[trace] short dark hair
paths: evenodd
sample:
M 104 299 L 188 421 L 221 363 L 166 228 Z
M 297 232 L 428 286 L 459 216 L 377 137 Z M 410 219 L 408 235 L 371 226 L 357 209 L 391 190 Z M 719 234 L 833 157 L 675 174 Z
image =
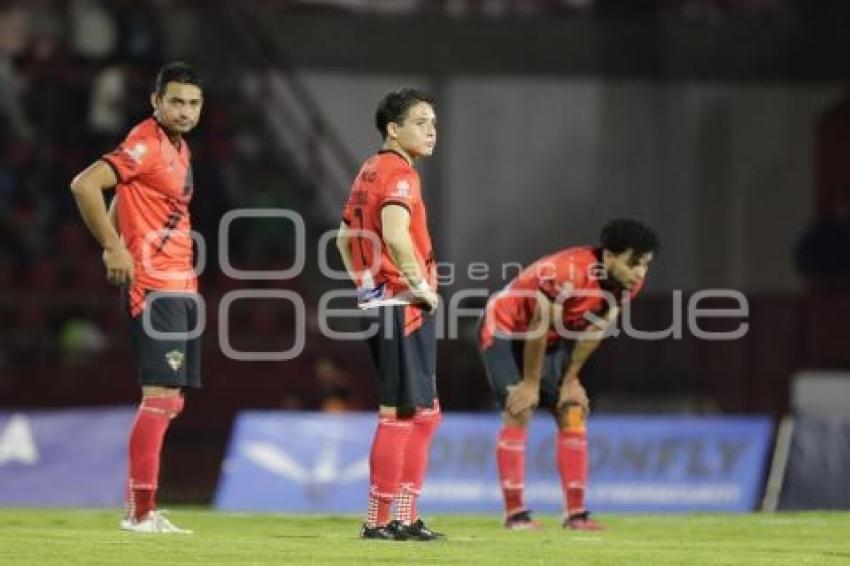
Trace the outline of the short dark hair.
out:
M 600 237 L 600 242 L 603 248 L 615 254 L 620 254 L 631 249 L 635 258 L 651 252 L 657 252 L 660 247 L 659 239 L 653 230 L 639 221 L 628 219 L 615 219 L 610 221 L 603 227 Z
M 184 84 L 191 84 L 203 89 L 203 86 L 199 75 L 193 67 L 186 63 L 177 61 L 169 63 L 160 68 L 157 74 L 155 85 L 155 92 L 160 96 L 164 94 L 169 82 L 174 82 Z
M 433 97 L 421 90 L 413 88 L 402 88 L 385 95 L 378 105 L 375 116 L 375 125 L 385 140 L 388 134 L 387 126 L 390 122 L 399 123 L 403 122 L 407 112 L 413 106 L 421 102 L 425 102 L 433 107 L 435 104 Z

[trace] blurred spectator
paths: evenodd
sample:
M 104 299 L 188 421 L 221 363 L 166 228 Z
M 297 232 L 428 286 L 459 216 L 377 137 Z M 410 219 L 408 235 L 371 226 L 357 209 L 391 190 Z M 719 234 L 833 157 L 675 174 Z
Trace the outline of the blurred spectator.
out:
M 114 20 L 108 11 L 103 8 L 100 4 L 91 0 L 76 0 L 71 4 L 70 16 L 71 30 L 70 45 L 78 55 L 95 60 L 102 60 L 107 58 L 115 52 L 117 45 L 118 31 Z
M 33 129 L 26 116 L 20 101 L 20 97 L 24 88 L 23 82 L 16 72 L 11 60 L 22 50 L 26 43 L 28 32 L 28 18 L 26 13 L 21 7 L 13 6 L 4 10 L 0 8 L 0 128 L 9 130 L 19 139 L 31 140 L 34 136 Z
M 123 68 L 119 65 L 113 65 L 102 70 L 96 75 L 93 81 L 89 109 L 89 124 L 92 131 L 96 134 L 116 138 L 124 128 L 127 121 L 125 101 L 128 97 L 126 79 Z
M 120 48 L 118 53 L 122 60 L 154 66 L 158 65 L 163 59 L 161 35 L 157 20 L 157 15 L 149 3 L 139 2 L 131 2 L 122 5 L 122 9 L 116 13 L 119 30 L 119 36 L 121 40 Z
M 798 269 L 808 279 L 813 282 L 823 282 L 843 280 L 850 281 L 850 212 L 845 208 L 838 208 L 823 216 L 811 224 L 804 234 L 796 249 L 796 261 Z
M 321 356 L 315 361 L 315 373 L 322 397 L 321 402 L 321 410 L 328 412 L 343 412 L 362 408 L 354 406 L 352 397 L 353 379 L 351 374 L 337 365 L 331 357 Z
M 107 345 L 107 340 L 103 331 L 93 322 L 84 318 L 73 318 L 66 321 L 60 330 L 59 343 L 62 363 L 67 366 L 80 366 L 90 364 L 97 355 L 104 351 Z
M 374 11 L 388 13 L 407 13 L 415 11 L 419 5 L 427 2 L 427 0 L 299 0 L 293 3 L 297 6 L 320 8 L 337 8 L 355 11 Z
M 21 365 L 33 362 L 48 362 L 53 359 L 54 341 L 49 329 L 49 321 L 45 307 L 36 299 L 20 300 L 14 307 L 12 326 L 16 329 L 9 337 L 11 357 L 13 361 Z

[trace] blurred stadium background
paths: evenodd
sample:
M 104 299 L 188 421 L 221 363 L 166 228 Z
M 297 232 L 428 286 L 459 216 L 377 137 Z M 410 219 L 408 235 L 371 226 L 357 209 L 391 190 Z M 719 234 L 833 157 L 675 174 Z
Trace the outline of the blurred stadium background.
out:
M 498 265 L 531 260 L 557 248 L 594 240 L 603 221 L 614 216 L 636 216 L 656 227 L 664 244 L 644 295 L 634 304 L 634 326 L 658 331 L 671 325 L 676 289 L 687 299 L 700 289 L 739 289 L 749 300 L 749 332 L 741 339 L 723 342 L 700 340 L 686 329 L 681 339 L 642 341 L 623 336 L 607 341 L 584 374 L 598 414 L 764 415 L 776 425 L 795 413 L 802 439 L 786 437 L 783 453 L 810 455 L 801 480 L 837 485 L 850 476 L 850 350 L 846 326 L 850 304 L 850 100 L 845 89 L 850 70 L 847 2 L 791 0 L 508 0 L 94 1 L 0 1 L 0 410 L 6 417 L 32 409 L 132 405 L 138 397 L 118 295 L 105 281 L 98 249 L 79 219 L 67 185 L 74 174 L 117 143 L 149 110 L 148 95 L 156 69 L 175 58 L 195 63 L 206 79 L 206 104 L 200 126 L 190 138 L 197 191 L 192 210 L 194 227 L 205 236 L 210 260 L 200 282 L 210 317 L 204 352 L 204 387 L 170 431 L 164 459 L 163 497 L 173 502 L 212 502 L 233 421 L 243 408 L 338 412 L 373 410 L 375 396 L 369 359 L 361 344 L 324 339 L 314 320 L 320 295 L 346 285 L 323 277 L 316 266 L 319 237 L 338 225 L 341 204 L 357 164 L 379 145 L 371 117 L 376 100 L 388 89 L 413 83 L 436 94 L 441 138 L 436 156 L 422 168 L 438 259 L 456 266 L 456 278 L 443 295 L 476 288 L 498 289 L 504 282 Z M 308 303 L 307 349 L 288 362 L 243 362 L 225 358 L 218 347 L 217 307 L 225 292 L 248 287 L 295 290 Z M 286 281 L 238 281 L 223 275 L 217 259 L 219 219 L 232 208 L 282 207 L 302 213 L 307 225 L 307 263 L 302 275 Z M 487 411 L 491 404 L 467 319 L 459 340 L 441 342 L 438 382 L 445 411 Z M 287 224 L 266 220 L 235 224 L 228 244 L 235 267 L 275 270 L 292 263 L 295 235 Z M 292 311 L 258 299 L 233 306 L 229 337 L 237 349 L 282 350 L 293 343 Z M 845 494 L 811 494 L 796 506 L 827 507 L 850 505 Z M 466 266 L 483 261 L 494 269 L 484 282 L 468 277 Z M 740 317 L 702 324 L 712 331 L 737 328 Z M 832 468 L 818 465 L 823 450 L 833 453 Z M 793 386 L 802 369 L 811 381 Z

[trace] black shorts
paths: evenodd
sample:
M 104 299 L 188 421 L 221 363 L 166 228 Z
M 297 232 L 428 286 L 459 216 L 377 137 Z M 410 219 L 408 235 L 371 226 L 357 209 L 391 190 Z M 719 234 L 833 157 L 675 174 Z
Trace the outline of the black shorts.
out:
M 399 408 L 412 407 L 432 408 L 436 399 L 436 328 L 434 317 L 418 307 L 386 306 L 367 310 L 366 323 L 377 326 L 377 333 L 368 339 L 370 351 L 378 373 L 378 395 L 380 405 Z M 421 322 L 420 326 L 405 336 L 405 326 L 414 327 Z M 406 322 L 405 311 L 409 311 Z
M 499 407 L 504 409 L 509 387 L 518 383 L 522 379 L 523 357 L 525 341 L 494 337 L 488 348 L 479 347 L 490 387 Z M 560 386 L 568 363 L 574 342 L 565 340 L 560 340 L 546 348 L 542 372 L 540 390 L 539 406 L 554 411 L 557 407 Z
M 179 388 L 200 388 L 201 340 L 200 336 L 192 338 L 188 336 L 161 339 L 151 336 L 144 328 L 144 311 L 133 318 L 128 307 L 130 334 L 137 365 L 139 383 L 144 386 L 161 386 Z M 184 294 L 172 296 L 147 292 L 144 310 L 149 312 L 150 328 L 158 332 L 187 334 L 197 329 L 198 319 L 198 303 Z

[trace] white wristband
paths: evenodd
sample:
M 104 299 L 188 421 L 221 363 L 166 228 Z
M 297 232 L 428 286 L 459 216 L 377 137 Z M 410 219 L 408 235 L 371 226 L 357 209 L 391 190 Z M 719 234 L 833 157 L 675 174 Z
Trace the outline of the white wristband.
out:
M 430 287 L 427 282 L 423 279 L 424 280 L 421 280 L 419 284 L 414 287 L 414 290 L 418 292 L 423 292 L 423 293 L 431 290 Z

